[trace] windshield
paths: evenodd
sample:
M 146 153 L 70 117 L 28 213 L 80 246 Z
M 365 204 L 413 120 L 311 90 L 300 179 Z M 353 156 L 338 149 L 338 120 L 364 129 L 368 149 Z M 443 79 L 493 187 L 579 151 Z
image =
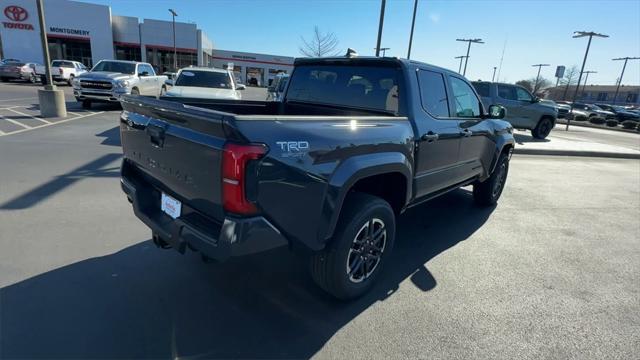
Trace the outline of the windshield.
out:
M 287 95 L 287 100 L 319 104 L 338 105 L 348 107 L 352 107 L 398 113 L 398 69 L 389 67 L 314 65 L 312 66 L 298 66 L 288 82 L 291 82 Z
M 101 61 L 90 71 L 94 72 L 99 71 L 109 72 L 113 72 L 127 74 L 135 74 L 135 64 L 133 63 L 118 62 L 112 61 Z
M 230 77 L 228 73 L 215 72 L 211 71 L 183 70 L 180 73 L 176 81 L 175 86 L 201 87 L 205 88 L 209 88 L 232 89 L 232 85 Z

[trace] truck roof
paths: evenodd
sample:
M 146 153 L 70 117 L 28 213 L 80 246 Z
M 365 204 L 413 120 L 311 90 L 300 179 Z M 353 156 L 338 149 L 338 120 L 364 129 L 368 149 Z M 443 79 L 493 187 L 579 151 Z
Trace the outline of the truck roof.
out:
M 339 57 L 307 58 L 296 58 L 294 61 L 294 66 L 305 65 L 335 64 L 354 63 L 352 64 L 367 65 L 400 66 L 410 68 L 425 68 L 444 73 L 459 75 L 458 73 L 445 68 L 440 67 L 430 64 L 418 61 L 401 58 L 393 57 L 358 56 L 350 57 L 341 56 Z

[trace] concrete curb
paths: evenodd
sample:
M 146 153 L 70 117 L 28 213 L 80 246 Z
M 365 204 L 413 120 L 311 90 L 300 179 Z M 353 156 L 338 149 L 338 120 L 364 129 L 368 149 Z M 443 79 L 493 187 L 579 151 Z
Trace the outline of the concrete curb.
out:
M 603 152 L 599 151 L 566 150 L 548 149 L 525 149 L 516 147 L 514 150 L 514 154 L 531 155 L 565 156 L 588 157 L 616 158 L 623 159 L 640 159 L 640 154 L 632 153 Z

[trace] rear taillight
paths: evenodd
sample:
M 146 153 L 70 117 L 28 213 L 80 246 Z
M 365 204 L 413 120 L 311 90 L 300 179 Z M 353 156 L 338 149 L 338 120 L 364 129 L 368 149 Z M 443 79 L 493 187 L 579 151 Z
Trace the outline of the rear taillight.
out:
M 232 143 L 228 143 L 224 146 L 222 158 L 222 200 L 225 211 L 243 215 L 249 215 L 257 212 L 256 206 L 246 198 L 245 188 L 246 182 L 246 168 L 248 163 L 253 160 L 258 160 L 266 154 L 267 150 L 266 145 L 260 144 L 252 144 L 244 145 Z

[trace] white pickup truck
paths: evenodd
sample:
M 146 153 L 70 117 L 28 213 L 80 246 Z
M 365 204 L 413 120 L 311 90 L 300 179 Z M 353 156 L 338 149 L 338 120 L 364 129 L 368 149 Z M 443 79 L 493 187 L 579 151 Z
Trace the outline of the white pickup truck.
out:
M 75 61 L 63 60 L 53 60 L 51 66 L 51 72 L 53 81 L 62 81 L 66 82 L 71 85 L 74 78 L 84 73 L 88 72 L 88 68 L 83 64 L 79 62 Z
M 168 78 L 163 75 L 157 75 L 150 64 L 141 62 L 117 60 L 100 60 L 91 70 L 76 77 L 72 80 L 73 92 L 77 101 L 82 102 L 83 108 L 90 108 L 93 102 L 119 102 L 121 96 L 127 94 L 157 97 L 166 91 L 166 86 L 165 82 Z

